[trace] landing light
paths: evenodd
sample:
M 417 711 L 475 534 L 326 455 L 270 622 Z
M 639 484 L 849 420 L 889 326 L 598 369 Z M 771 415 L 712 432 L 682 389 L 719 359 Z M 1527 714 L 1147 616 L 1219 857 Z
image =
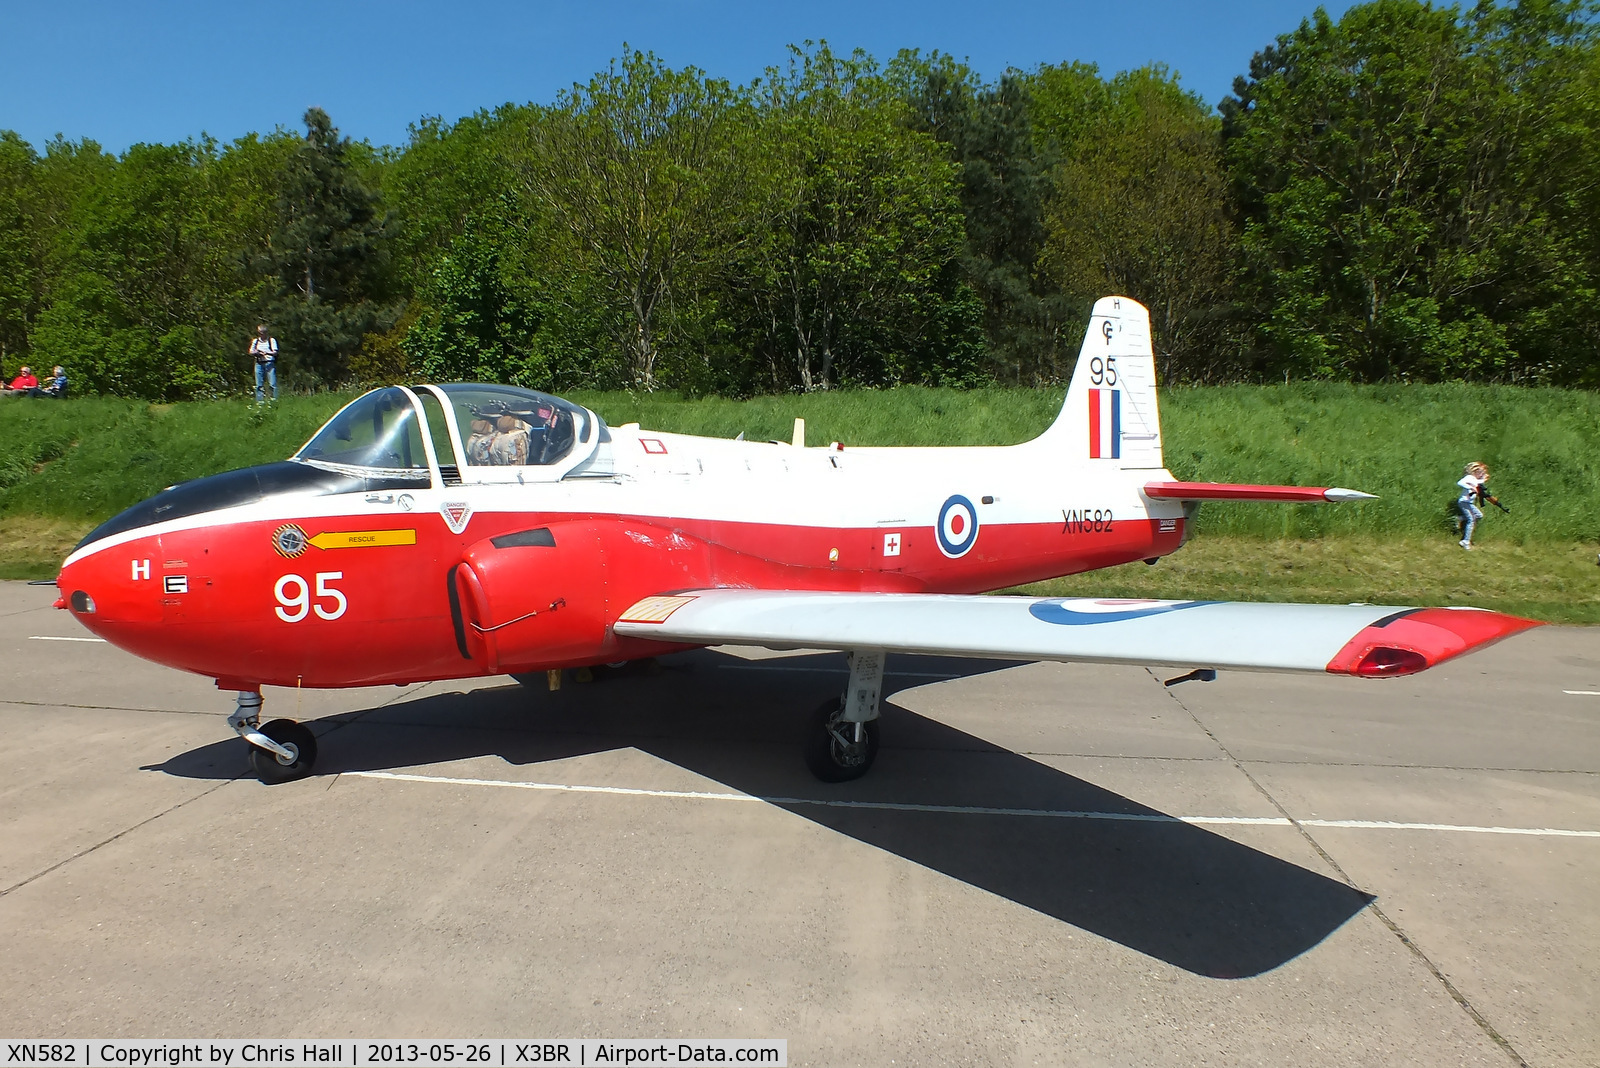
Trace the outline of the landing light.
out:
M 1353 673 L 1365 677 L 1380 677 L 1412 674 L 1428 668 L 1428 661 L 1423 655 L 1411 650 L 1380 646 L 1369 651 L 1357 664 Z

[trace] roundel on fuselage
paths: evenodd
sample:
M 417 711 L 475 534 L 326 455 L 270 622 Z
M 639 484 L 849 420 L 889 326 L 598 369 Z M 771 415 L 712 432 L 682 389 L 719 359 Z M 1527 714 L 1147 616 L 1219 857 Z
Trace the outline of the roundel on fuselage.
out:
M 976 541 L 979 530 L 979 523 L 976 511 L 970 500 L 961 495 L 951 495 L 941 507 L 936 524 L 936 540 L 943 555 L 950 558 L 959 558 L 971 550 Z

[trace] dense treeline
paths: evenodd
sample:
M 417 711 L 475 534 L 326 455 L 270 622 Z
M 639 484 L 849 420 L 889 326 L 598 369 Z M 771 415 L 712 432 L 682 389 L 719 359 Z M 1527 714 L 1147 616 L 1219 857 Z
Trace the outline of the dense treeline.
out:
M 1593 0 L 1539 0 L 1462 9 L 1378 0 L 1331 19 L 1321 12 L 1258 53 L 1215 111 L 1160 66 L 1103 77 L 1092 65 L 1045 66 L 984 83 L 950 57 L 903 52 L 887 64 L 809 44 L 743 87 L 633 51 L 549 104 L 507 105 L 453 122 L 423 120 L 402 149 L 378 149 L 343 137 L 319 108 L 305 113 L 305 131 L 133 147 L 117 158 L 90 141 L 52 140 L 41 153 L 12 133 L 0 133 L 0 363 L 67 364 L 77 389 L 170 399 L 236 389 L 248 373 L 243 347 L 258 319 L 273 324 L 288 381 L 304 389 L 404 377 L 494 379 L 553 389 L 629 387 L 734 394 L 900 384 L 1048 383 L 1069 373 L 1090 301 L 1107 291 L 1131 294 L 1151 307 L 1163 377 L 1188 382 L 1298 378 L 1600 383 L 1600 52 Z

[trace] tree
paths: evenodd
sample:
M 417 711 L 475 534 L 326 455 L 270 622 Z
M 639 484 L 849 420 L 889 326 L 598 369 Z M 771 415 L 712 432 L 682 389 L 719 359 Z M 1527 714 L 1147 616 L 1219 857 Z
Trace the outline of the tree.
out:
M 767 358 L 774 385 L 814 390 L 842 383 L 965 382 L 977 374 L 981 348 L 981 306 L 959 271 L 964 239 L 955 168 L 933 138 L 909 128 L 904 98 L 863 53 L 843 59 L 822 45 L 810 52 L 796 50 L 787 71 L 770 70 L 764 86 L 760 196 L 752 198 L 752 239 L 740 249 L 732 287 Z
M 692 315 L 684 305 L 715 266 L 715 251 L 725 247 L 735 222 L 739 183 L 727 144 L 735 128 L 748 118 L 740 98 L 726 82 L 707 78 L 694 68 L 672 71 L 653 55 L 634 51 L 587 83 L 561 95 L 556 106 L 527 124 L 528 143 L 516 159 L 523 192 L 547 211 L 553 232 L 570 238 L 571 262 L 594 278 L 634 386 L 653 390 L 663 349 L 678 340 Z
M 304 141 L 288 160 L 280 179 L 276 225 L 266 250 L 254 258 L 255 269 L 272 279 L 273 289 L 263 309 L 285 342 L 282 362 L 288 371 L 300 371 L 318 382 L 333 383 L 343 379 L 348 358 L 357 351 L 366 332 L 391 326 L 397 310 L 384 300 L 383 272 L 387 262 L 388 215 L 379 213 L 378 195 L 368 189 L 358 173 L 359 160 L 348 138 L 341 138 L 324 110 L 313 107 L 304 114 L 307 131 Z
M 253 378 L 253 368 L 245 350 L 266 305 L 277 290 L 277 278 L 257 269 L 268 257 L 278 222 L 278 199 L 288 164 L 303 143 L 302 138 L 281 128 L 268 135 L 248 134 L 225 146 L 205 167 L 206 208 L 210 230 L 216 235 L 210 247 L 218 277 L 225 277 L 232 283 L 220 335 L 212 341 L 227 355 L 235 384 L 243 385 Z
M 9 365 L 11 355 L 27 353 L 28 333 L 42 301 L 43 267 L 38 229 L 34 216 L 35 185 L 38 156 L 32 147 L 12 131 L 4 130 L 0 132 L 0 368 Z
M 433 271 L 416 294 L 421 310 L 418 319 L 406 335 L 405 346 L 416 368 L 431 379 L 507 382 L 538 387 L 549 385 L 548 367 L 531 365 L 527 357 L 538 321 L 532 311 L 518 301 L 506 283 L 498 242 L 482 235 L 470 221 L 448 250 L 433 259 Z
M 1226 188 L 1217 120 L 1195 95 L 1185 92 L 1163 67 L 1141 68 L 1102 82 L 1092 67 L 1041 68 L 1031 79 L 1041 103 L 1039 121 L 1054 145 L 1053 193 L 1046 211 L 1045 271 L 1082 308 L 1106 293 L 1126 293 L 1150 307 L 1159 370 L 1163 378 L 1213 379 L 1232 370 L 1225 333 L 1236 240 L 1226 209 Z
M 240 282 L 227 250 L 238 247 L 226 214 L 215 209 L 209 169 L 216 159 L 216 145 L 203 141 L 171 146 L 135 144 L 120 159 L 95 169 L 93 180 L 78 184 L 59 218 L 53 252 L 56 275 L 51 284 L 49 306 L 40 314 L 32 338 L 38 362 L 65 364 L 80 389 L 175 400 L 217 390 L 227 369 L 218 345 Z
M 505 105 L 492 113 L 481 111 L 449 125 L 435 116 L 411 127 L 409 143 L 385 170 L 384 200 L 394 214 L 393 239 L 398 278 L 403 285 L 421 285 L 436 256 L 445 252 L 470 225 L 485 235 L 491 227 L 500 241 L 514 240 L 527 208 L 515 194 L 517 178 L 512 159 L 520 133 L 537 118 L 539 108 Z
M 1595 229 L 1576 204 L 1595 184 L 1594 13 L 1587 3 L 1538 0 L 1502 7 L 1482 4 L 1464 13 L 1407 0 L 1381 0 L 1351 8 L 1337 23 L 1321 12 L 1259 54 L 1223 106 L 1232 191 L 1244 218 L 1245 288 L 1260 318 L 1267 364 L 1296 373 L 1357 379 L 1583 377 L 1567 345 L 1595 320 L 1592 300 L 1596 261 L 1583 245 Z
M 982 302 L 991 371 L 1004 381 L 1040 383 L 1060 377 L 1065 353 L 1065 328 L 1077 318 L 1055 286 L 1035 271 L 1045 236 L 1044 213 L 1049 190 L 1049 155 L 1034 139 L 1029 80 L 1009 71 L 992 87 L 980 87 L 965 68 L 938 54 L 925 62 L 913 53 L 902 53 L 895 64 L 910 72 L 908 91 L 912 127 L 927 132 L 944 145 L 960 168 L 960 193 L 967 241 L 963 262 L 964 275 Z

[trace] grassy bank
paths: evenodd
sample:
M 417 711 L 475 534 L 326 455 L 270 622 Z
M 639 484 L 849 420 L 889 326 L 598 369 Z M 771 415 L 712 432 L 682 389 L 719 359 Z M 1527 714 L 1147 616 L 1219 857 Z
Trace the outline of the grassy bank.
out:
M 1027 586 L 1022 592 L 1043 596 L 1146 597 L 1343 603 L 1472 605 L 1550 622 L 1600 624 L 1600 574 L 1594 546 L 1570 542 L 1490 543 L 1469 554 L 1448 540 L 1334 534 L 1310 540 L 1273 540 L 1224 534 L 1199 538 L 1154 565 L 1137 563 Z
M 288 397 L 278 409 L 260 409 L 236 400 L 161 405 L 99 397 L 55 401 L 8 398 L 0 401 L 0 519 L 60 519 L 92 525 L 176 482 L 284 457 L 296 450 L 348 397 Z
M 1466 601 L 1524 608 L 1545 618 L 1592 621 L 1594 591 L 1600 579 L 1589 544 L 1600 535 L 1600 394 L 1460 385 L 1359 387 L 1330 384 L 1164 390 L 1162 412 L 1167 464 L 1180 479 L 1345 485 L 1381 494 L 1382 500 L 1351 506 L 1207 505 L 1200 515 L 1200 540 L 1157 568 L 1138 566 L 1062 582 L 1059 590 L 1217 597 L 1287 596 L 1313 600 Z M 160 406 L 107 398 L 0 402 L 0 577 L 49 575 L 64 551 L 95 523 L 177 481 L 290 455 L 348 397 L 291 397 L 265 412 L 238 400 Z M 759 398 L 746 401 L 616 393 L 571 393 L 615 424 L 634 421 L 663 430 L 787 441 L 796 415 L 807 419 L 809 441 L 869 445 L 1009 444 L 1037 435 L 1056 416 L 1061 400 L 1057 391 L 904 389 Z M 1493 487 L 1514 509 L 1510 518 L 1493 512 L 1480 530 L 1480 552 L 1462 554 L 1451 538 L 1453 483 L 1467 459 L 1482 459 L 1497 471 Z

